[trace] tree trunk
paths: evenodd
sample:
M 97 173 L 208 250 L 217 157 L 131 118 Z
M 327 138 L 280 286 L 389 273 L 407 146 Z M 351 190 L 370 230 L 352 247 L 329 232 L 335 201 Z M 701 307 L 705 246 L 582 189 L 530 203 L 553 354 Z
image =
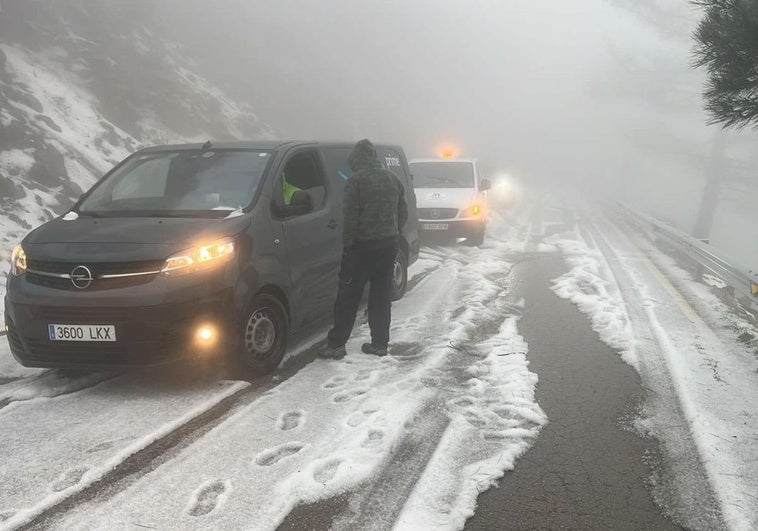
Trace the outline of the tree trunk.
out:
M 719 131 L 714 138 L 711 148 L 711 153 L 706 168 L 706 179 L 696 220 L 693 232 L 693 236 L 704 241 L 708 241 L 711 235 L 712 227 L 719 201 L 722 178 L 722 174 L 724 170 L 724 159 L 726 139 L 725 133 Z

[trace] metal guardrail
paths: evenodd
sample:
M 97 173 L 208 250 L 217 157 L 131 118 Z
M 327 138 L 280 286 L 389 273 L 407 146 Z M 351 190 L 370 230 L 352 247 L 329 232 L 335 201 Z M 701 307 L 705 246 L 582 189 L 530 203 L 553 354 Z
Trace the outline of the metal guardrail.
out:
M 703 267 L 723 280 L 732 291 L 734 296 L 744 305 L 758 310 L 758 270 L 749 268 L 730 258 L 714 247 L 680 230 L 650 216 L 639 212 L 623 204 L 619 204 L 624 211 L 634 220 L 660 237 Z

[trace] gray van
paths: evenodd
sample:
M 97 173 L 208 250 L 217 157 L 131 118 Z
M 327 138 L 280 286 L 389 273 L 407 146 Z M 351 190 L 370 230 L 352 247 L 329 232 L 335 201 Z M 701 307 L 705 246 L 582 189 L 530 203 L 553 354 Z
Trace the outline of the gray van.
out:
M 347 160 L 352 143 L 294 142 L 247 142 L 158 146 L 138 151 L 121 162 L 86 192 L 68 213 L 32 231 L 13 251 L 5 304 L 5 317 L 12 354 L 24 366 L 39 367 L 151 365 L 171 361 L 199 351 L 222 350 L 236 352 L 253 373 L 264 374 L 278 367 L 294 334 L 315 332 L 331 319 L 342 249 L 341 203 L 344 184 L 351 174 Z M 408 265 L 415 261 L 419 251 L 416 203 L 405 154 L 400 146 L 376 145 L 381 163 L 396 174 L 405 188 L 410 218 L 401 235 L 395 270 L 394 299 L 404 295 Z

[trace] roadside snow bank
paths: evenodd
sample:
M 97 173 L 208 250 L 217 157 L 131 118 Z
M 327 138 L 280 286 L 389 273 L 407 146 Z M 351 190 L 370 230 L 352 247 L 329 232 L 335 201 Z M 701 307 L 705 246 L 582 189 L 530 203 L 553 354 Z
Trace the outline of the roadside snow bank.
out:
M 526 357 L 527 345 L 516 329 L 516 316 L 503 322 L 497 335 L 472 347 L 468 354 L 483 358 L 466 369 L 469 378 L 463 385 L 464 392 L 450 397 L 447 405 L 450 422 L 434 454 L 408 500 L 394 527 L 399 530 L 434 529 L 462 529 L 467 519 L 474 514 L 478 495 L 493 486 L 505 471 L 514 469 L 516 459 L 530 447 L 548 418 L 534 400 L 538 376 L 529 371 Z
M 557 246 L 563 253 L 566 261 L 572 269 L 567 273 L 554 280 L 552 289 L 558 297 L 569 300 L 590 318 L 593 328 L 607 345 L 619 351 L 623 360 L 639 371 L 638 360 L 634 346 L 634 335 L 625 302 L 601 251 L 592 248 L 583 240 L 577 236 L 577 240 L 554 237 L 549 240 L 550 244 Z
M 669 258 L 654 249 L 650 242 L 628 232 L 608 219 L 582 224 L 573 239 L 555 239 L 573 270 L 555 281 L 553 288 L 556 294 L 573 302 L 590 317 L 594 328 L 609 346 L 622 351 L 623 358 L 637 370 L 648 395 L 640 417 L 634 422 L 640 431 L 658 439 L 665 464 L 665 476 L 653 478 L 653 492 L 657 502 L 686 528 L 716 527 L 724 522 L 729 529 L 750 530 L 758 528 L 758 513 L 755 494 L 758 490 L 758 415 L 752 405 L 758 402 L 758 385 L 754 338 L 758 338 L 752 326 L 742 321 L 701 284 L 696 283 Z
M 618 241 L 633 243 L 645 252 L 644 260 L 621 260 L 640 286 L 639 297 L 648 302 L 644 307 L 652 330 L 673 380 L 682 407 L 711 485 L 720 503 L 724 519 L 731 530 L 758 530 L 758 412 L 755 407 L 758 400 L 758 330 L 720 300 L 704 285 L 697 282 L 670 257 L 664 254 L 643 238 L 614 229 Z M 665 435 L 666 431 L 655 419 L 650 420 L 652 430 Z

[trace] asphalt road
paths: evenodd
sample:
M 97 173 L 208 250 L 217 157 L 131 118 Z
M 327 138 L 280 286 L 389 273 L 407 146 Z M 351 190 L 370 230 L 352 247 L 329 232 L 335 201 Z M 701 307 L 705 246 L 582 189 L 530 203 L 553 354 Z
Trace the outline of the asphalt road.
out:
M 501 259 L 518 264 L 511 270 L 505 264 L 500 272 L 489 274 L 508 297 L 482 300 L 484 307 L 497 310 L 487 319 L 476 319 L 469 339 L 473 344 L 492 336 L 506 317 L 521 314 L 517 329 L 529 344 L 530 370 L 538 375 L 537 400 L 549 419 L 531 448 L 516 462 L 515 469 L 501 478 L 499 486 L 480 494 L 476 513 L 467 523 L 465 529 L 682 529 L 677 522 L 654 502 L 649 478 L 667 468 L 665 454 L 653 440 L 642 437 L 632 426 L 646 395 L 636 372 L 598 338 L 589 321 L 572 303 L 558 298 L 550 289 L 550 282 L 568 270 L 559 253 L 516 253 L 489 258 L 498 265 Z M 415 423 L 393 447 L 390 458 L 377 477 L 336 497 L 294 507 L 279 529 L 391 529 L 448 427 L 449 419 L 445 404 L 469 377 L 465 370 L 474 360 L 464 351 L 454 352 L 424 385 L 431 394 Z M 293 377 L 315 360 L 313 344 L 271 376 L 251 382 L 252 386 L 235 392 L 200 415 L 131 456 L 97 482 L 57 503 L 32 521 L 26 528 L 41 529 L 58 528 L 66 514 L 84 505 L 95 505 L 128 488 L 136 479 L 164 465 L 243 408 L 258 401 L 264 393 Z M 459 249 L 439 249 L 445 260 L 463 264 L 471 258 Z M 394 356 L 413 358 L 421 348 L 406 353 L 396 344 Z M 449 317 L 454 320 L 465 308 L 464 300 L 456 300 L 460 307 Z M 531 228 L 543 225 L 538 218 Z M 517 301 L 526 301 L 522 312 Z
M 571 302 L 557 298 L 549 289 L 549 282 L 567 270 L 558 254 L 532 255 L 529 261 L 519 265 L 516 276 L 521 281 L 516 291 L 528 301 L 518 328 L 529 344 L 530 369 L 540 375 L 536 399 L 550 419 L 534 445 L 517 463 L 514 471 L 506 473 L 499 487 L 485 492 L 479 497 L 476 515 L 467 522 L 467 530 L 518 529 L 680 529 L 677 525 L 665 517 L 654 503 L 646 482 L 650 474 L 646 460 L 656 460 L 657 450 L 653 441 L 642 438 L 631 430 L 630 422 L 644 394 L 637 373 L 600 340 L 587 319 Z

